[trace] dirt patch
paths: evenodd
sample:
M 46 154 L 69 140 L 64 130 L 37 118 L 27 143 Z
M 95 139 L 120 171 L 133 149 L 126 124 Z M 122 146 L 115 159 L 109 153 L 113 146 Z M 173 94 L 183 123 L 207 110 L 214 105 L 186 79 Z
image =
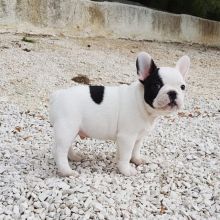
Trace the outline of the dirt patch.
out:
M 77 76 L 72 78 L 71 80 L 78 83 L 83 84 L 89 85 L 90 84 L 90 80 L 87 76 L 83 75 L 79 75 Z
M 179 16 L 170 14 L 168 18 L 168 15 L 164 13 L 162 13 L 154 12 L 152 17 L 153 19 L 152 26 L 156 31 L 159 30 L 163 30 L 164 34 L 168 33 L 169 34 L 174 34 L 177 36 L 180 34 L 181 30 L 181 17 Z
M 90 16 L 90 20 L 92 24 L 103 26 L 105 22 L 105 19 L 103 14 L 99 9 L 97 6 L 93 6 L 89 7 L 89 11 L 88 9 Z

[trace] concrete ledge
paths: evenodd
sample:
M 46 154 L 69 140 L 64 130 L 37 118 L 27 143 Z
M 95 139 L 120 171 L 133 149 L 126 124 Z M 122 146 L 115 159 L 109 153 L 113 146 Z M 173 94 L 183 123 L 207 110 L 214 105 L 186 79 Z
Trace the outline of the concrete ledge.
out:
M 126 38 L 138 40 L 152 40 L 182 42 L 191 42 L 216 46 L 220 46 L 220 22 L 216 22 L 187 15 L 179 15 L 158 11 L 143 7 L 127 5 L 118 3 L 102 2 L 92 2 L 88 0 L 7 0 L 0 1 L 0 25 L 10 28 L 15 28 L 19 31 L 30 31 L 34 28 L 40 30 L 45 30 L 72 36 L 101 36 L 115 38 Z

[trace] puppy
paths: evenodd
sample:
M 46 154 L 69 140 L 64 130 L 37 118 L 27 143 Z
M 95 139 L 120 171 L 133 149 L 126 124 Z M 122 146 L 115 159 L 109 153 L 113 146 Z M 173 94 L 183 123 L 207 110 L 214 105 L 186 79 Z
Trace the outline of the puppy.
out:
M 75 172 L 69 167 L 68 159 L 76 161 L 81 161 L 80 156 L 76 154 L 71 146 L 74 140 L 78 135 L 82 138 L 88 137 L 92 138 L 117 141 L 117 166 L 120 172 L 126 176 L 135 175 L 137 171 L 130 163 L 131 162 L 137 165 L 141 164 L 145 161 L 141 158 L 140 150 L 144 138 L 153 126 L 155 119 L 162 115 L 166 115 L 178 110 L 183 106 L 185 85 L 185 77 L 189 70 L 190 64 L 190 60 L 188 56 L 181 57 L 174 68 L 170 67 L 157 67 L 149 54 L 142 52 L 138 56 L 136 61 L 137 73 L 139 81 L 135 82 L 130 85 L 123 85 L 114 87 L 94 86 L 79 86 L 57 91 L 51 96 L 50 103 L 50 120 L 54 128 L 56 145 L 54 151 L 55 159 L 60 175 L 65 176 L 74 175 Z

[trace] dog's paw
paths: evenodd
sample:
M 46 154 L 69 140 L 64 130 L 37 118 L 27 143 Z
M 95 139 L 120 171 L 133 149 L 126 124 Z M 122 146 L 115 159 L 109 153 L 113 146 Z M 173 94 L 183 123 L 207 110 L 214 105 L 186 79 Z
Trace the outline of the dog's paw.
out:
M 131 158 L 131 162 L 138 166 L 142 164 L 145 164 L 146 162 L 146 160 L 140 157 L 141 158 Z
M 58 175 L 62 177 L 75 176 L 75 177 L 79 175 L 78 172 L 77 172 L 73 170 L 70 170 L 66 171 L 58 171 Z
M 126 176 L 130 176 L 138 174 L 137 173 L 137 172 L 136 168 L 132 167 L 131 164 L 125 164 L 121 162 L 118 163 L 118 168 L 120 172 Z
M 82 157 L 80 154 L 73 152 L 69 152 L 68 157 L 69 160 L 72 161 L 77 162 L 81 162 L 83 158 Z

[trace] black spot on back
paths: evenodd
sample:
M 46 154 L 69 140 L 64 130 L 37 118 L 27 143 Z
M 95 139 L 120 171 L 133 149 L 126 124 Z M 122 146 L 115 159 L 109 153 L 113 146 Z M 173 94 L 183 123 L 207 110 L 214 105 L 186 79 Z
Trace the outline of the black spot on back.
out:
M 159 91 L 162 87 L 164 85 L 162 80 L 160 76 L 159 75 L 159 68 L 156 68 L 146 79 L 142 82 L 144 86 L 144 96 L 145 102 L 149 104 L 150 106 L 154 108 L 153 106 L 153 102 L 157 95 Z
M 139 63 L 137 58 L 136 60 L 136 64 L 137 74 L 139 74 L 139 68 L 140 70 L 139 66 Z
M 92 99 L 96 104 L 100 104 L 103 100 L 104 94 L 104 86 L 89 86 L 90 94 L 90 95 Z

